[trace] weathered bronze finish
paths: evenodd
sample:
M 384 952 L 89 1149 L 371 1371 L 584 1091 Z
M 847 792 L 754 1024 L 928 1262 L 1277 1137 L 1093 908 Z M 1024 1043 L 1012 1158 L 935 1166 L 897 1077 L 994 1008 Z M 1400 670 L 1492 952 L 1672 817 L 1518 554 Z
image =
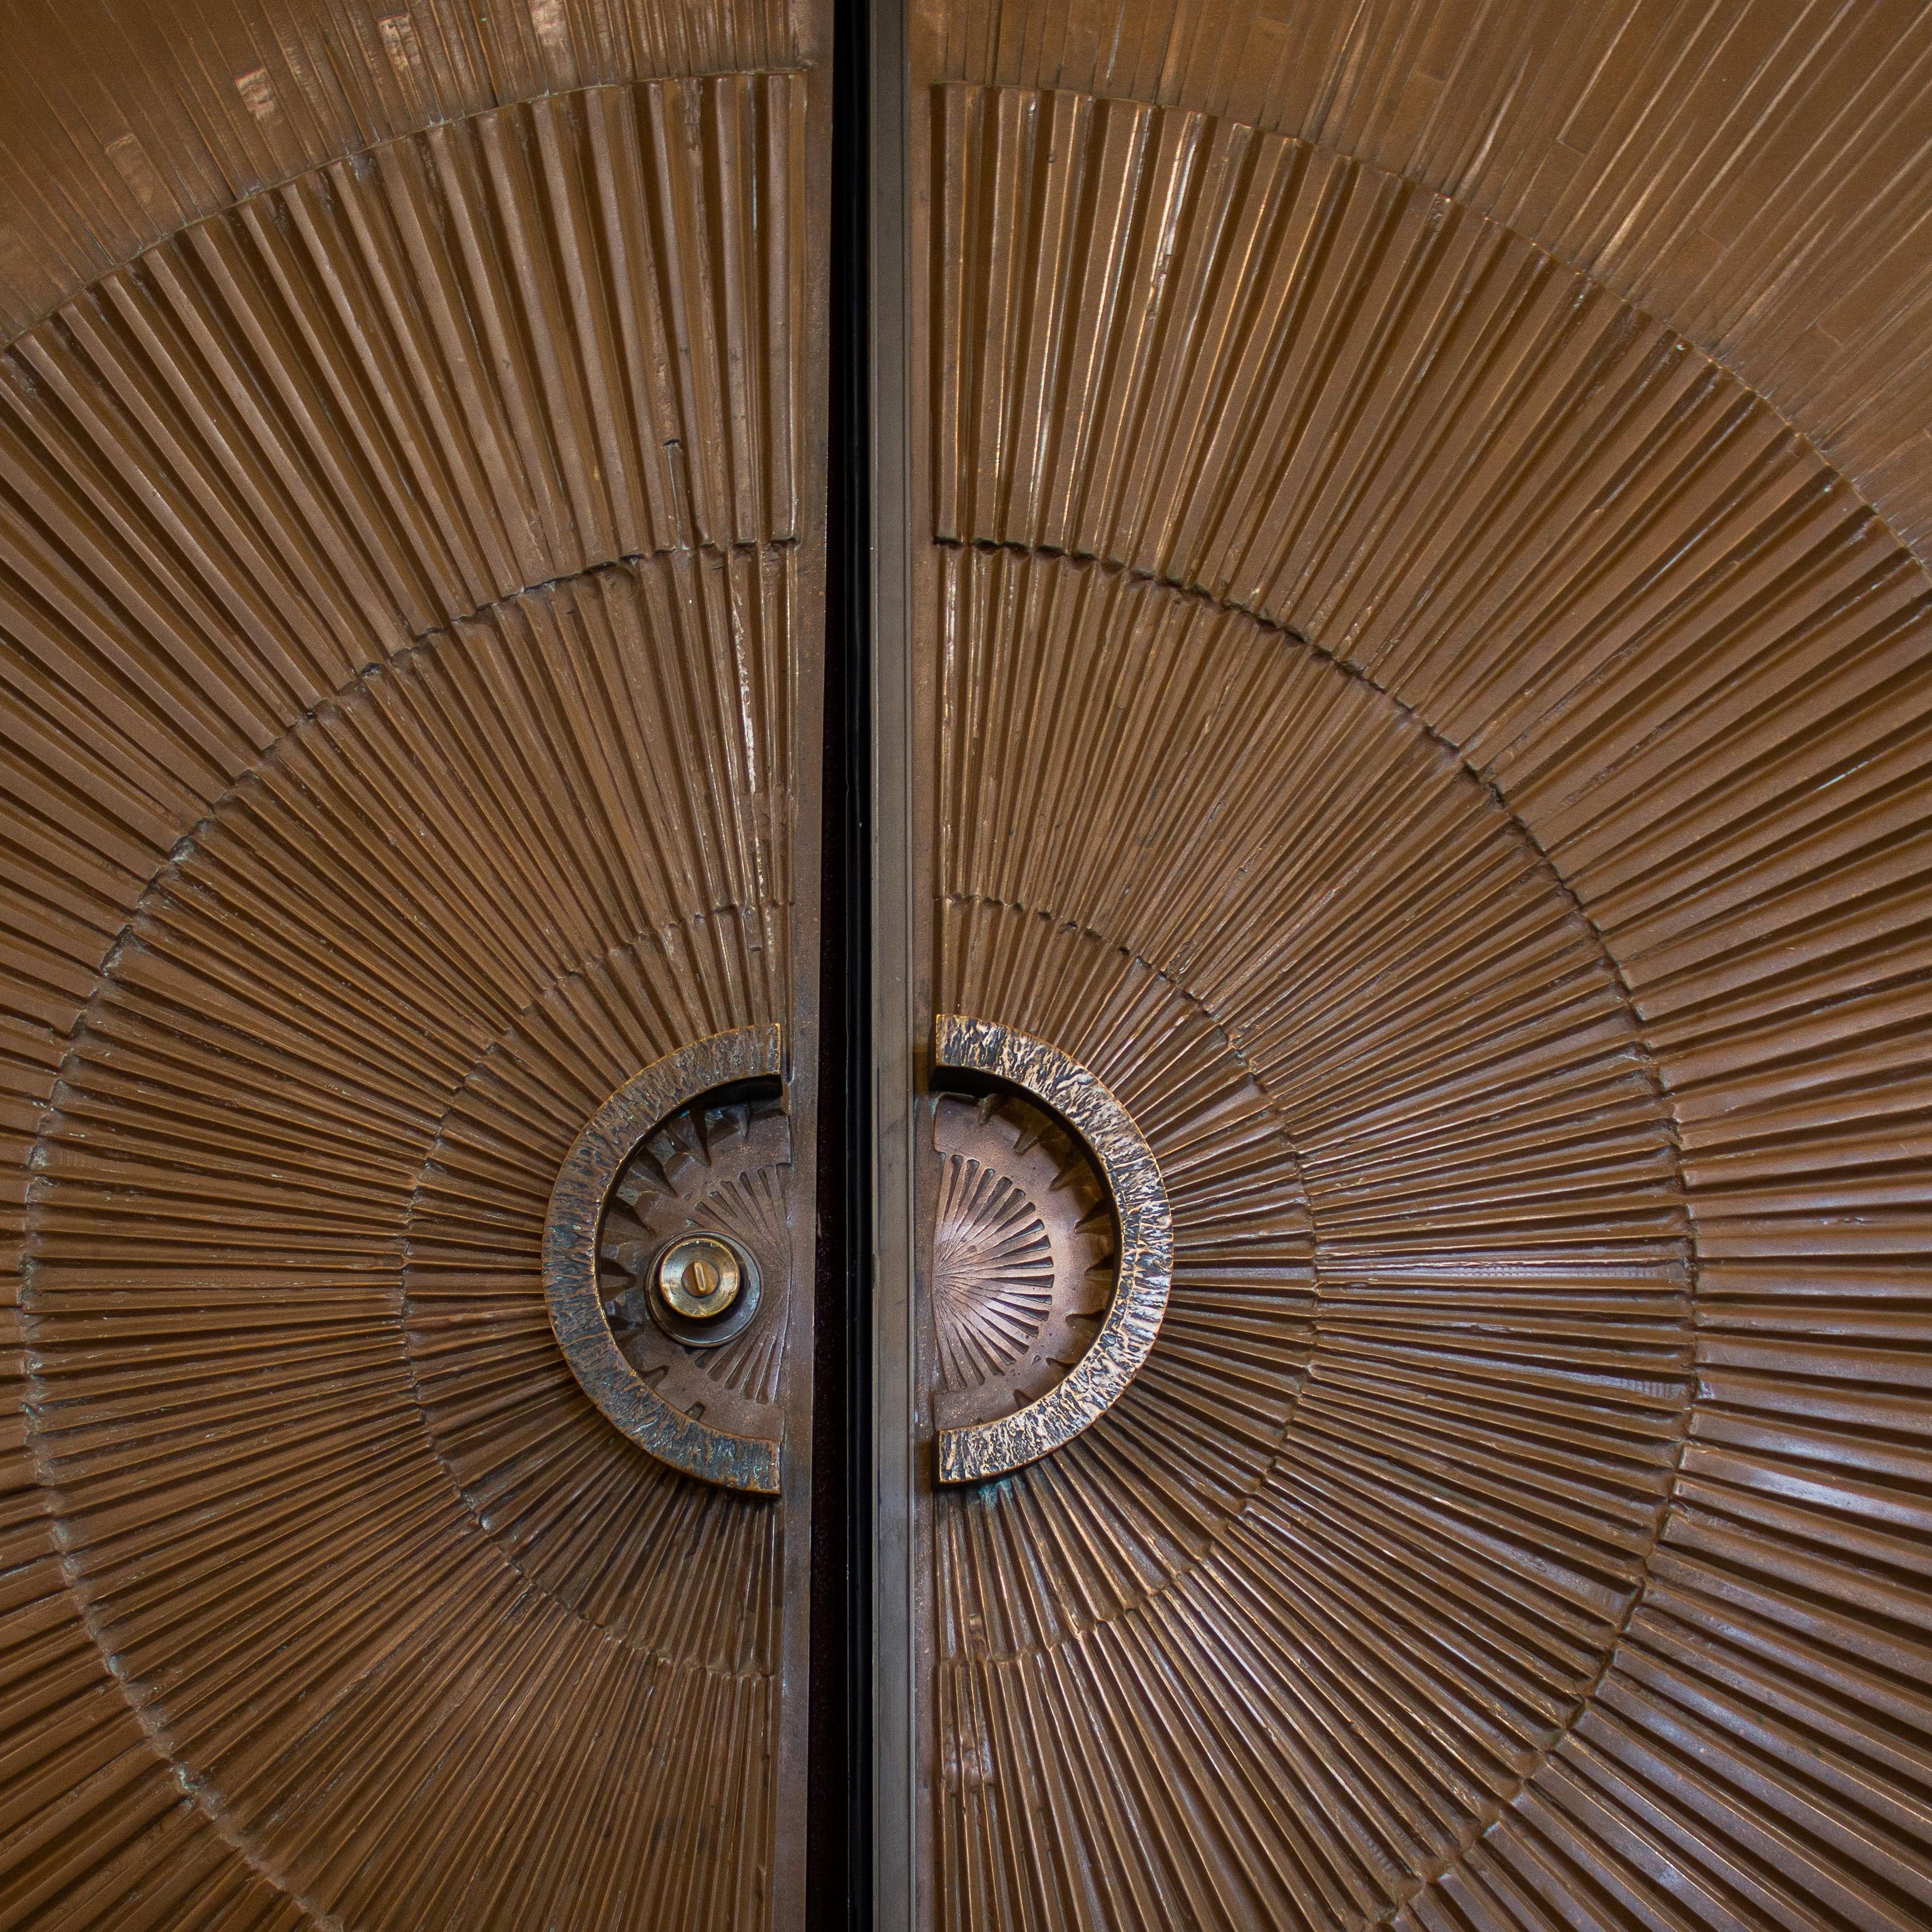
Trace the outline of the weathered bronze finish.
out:
M 1106 1424 L 999 1483 L 916 1496 L 908 1538 L 920 1727 L 904 1836 L 932 1882 L 911 1909 L 943 1932 L 1107 1925 L 1538 1932 L 1576 1927 L 1916 1930 L 1932 1906 L 1924 1340 L 1927 799 L 1932 788 L 1924 386 L 1926 182 L 1904 138 L 1881 160 L 1866 134 L 1926 95 L 1895 66 L 1893 35 L 1932 46 L 1928 16 L 1784 9 L 1133 4 L 1092 14 L 1047 0 L 944 0 L 911 14 L 912 305 L 914 795 L 900 813 L 926 890 L 897 940 L 932 1003 L 1051 1040 L 1090 1066 L 1128 1108 L 1160 1164 L 1174 1216 L 1174 1279 L 1160 1336 Z
M 699 1099 L 647 1137 L 626 1165 L 607 1206 L 599 1244 L 598 1293 L 620 1353 L 668 1405 L 733 1435 L 776 1439 L 783 1432 L 780 1370 L 790 1320 L 791 1270 L 787 1238 L 794 1212 L 790 1121 L 781 1095 Z
M 799 1185 L 812 1201 L 821 562 L 826 10 L 820 5 L 148 0 L 88 10 L 10 0 L 0 206 L 0 737 L 5 1034 L 15 1426 L 8 1433 L 0 1921 L 48 1932 L 340 1926 L 368 1932 L 520 1932 L 658 1924 L 766 1932 L 802 1924 L 809 1482 L 772 1499 L 691 1480 L 626 1440 L 582 1391 L 550 1329 L 542 1270 L 548 1197 L 582 1124 L 635 1070 L 705 1035 L 782 1022 L 808 1075 L 787 1096 Z M 680 1393 L 734 1431 L 778 1376 L 786 1438 L 808 1438 L 811 1244 L 809 1204 L 776 1237 L 725 1226 L 760 1265 L 758 1320 Z M 635 1347 L 670 1346 L 644 1310 Z
M 1009 1415 L 939 1431 L 938 1474 L 942 1484 L 970 1484 L 1008 1473 L 1048 1455 L 1092 1426 L 1120 1397 L 1152 1348 L 1167 1304 L 1172 1255 L 1172 1224 L 1165 1187 L 1154 1156 L 1126 1110 L 1089 1070 L 1054 1046 L 1008 1027 L 950 1013 L 934 1020 L 933 1060 L 936 1078 L 964 1074 L 998 1082 L 1034 1099 L 1074 1130 L 1094 1156 L 1119 1230 L 1118 1280 L 1096 1331 L 1060 1381 Z
M 628 1359 L 613 1330 L 599 1280 L 599 1250 L 607 1204 L 620 1175 L 640 1146 L 668 1118 L 708 1092 L 783 1075 L 782 1030 L 776 1022 L 698 1040 L 644 1069 L 610 1097 L 578 1136 L 556 1178 L 547 1220 L 544 1259 L 545 1294 L 557 1344 L 586 1392 L 619 1430 L 656 1458 L 684 1473 L 724 1487 L 775 1496 L 780 1488 L 781 1444 L 778 1437 L 736 1435 L 669 1402 Z M 676 1240 L 652 1268 L 651 1284 L 685 1322 L 721 1316 L 738 1295 L 741 1268 L 730 1247 L 716 1238 L 701 1236 Z M 694 1296 L 682 1284 L 686 1268 L 709 1267 L 716 1279 L 708 1300 Z M 665 1263 L 676 1258 L 676 1282 L 666 1281 Z
M 878 1932 L 1921 1932 L 1932 1917 L 1932 11 L 1917 0 L 938 0 L 876 10 L 871 63 L 905 148 L 874 148 L 883 1409 Z M 0 763 L 7 1238 L 17 1425 L 0 1442 L 0 1925 L 22 1932 L 794 1932 L 802 1924 L 825 9 L 745 0 L 10 0 L 0 78 Z M 1105 1310 L 1078 1164 L 1048 1161 L 1020 1103 L 926 1114 L 908 1066 L 933 1012 L 970 1012 L 1055 1042 L 1131 1114 L 1173 1217 L 1167 1312 L 1153 1348 L 1100 1424 L 997 1481 L 934 1489 L 925 1424 L 995 1421 L 1058 1385 Z M 674 1113 L 620 1172 L 598 1244 L 597 1289 L 629 1369 L 680 1414 L 787 1445 L 782 1498 L 701 1482 L 658 1462 L 586 1396 L 550 1329 L 541 1270 L 551 1184 L 580 1124 L 638 1068 L 711 1034 L 781 1022 L 796 1119 L 759 1101 Z M 679 1240 L 722 1236 L 760 1280 L 713 1347 L 667 1333 L 653 1264 Z

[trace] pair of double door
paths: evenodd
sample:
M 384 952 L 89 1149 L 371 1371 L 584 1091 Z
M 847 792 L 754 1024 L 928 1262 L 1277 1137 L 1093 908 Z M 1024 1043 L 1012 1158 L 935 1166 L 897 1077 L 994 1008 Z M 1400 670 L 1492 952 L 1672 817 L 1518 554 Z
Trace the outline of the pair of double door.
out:
M 0 1924 L 50 1928 L 914 1928 L 1899 1927 L 1927 1903 L 1910 1331 L 1888 1259 L 1910 1249 L 1894 1090 L 1919 944 L 1902 850 L 1921 795 L 1914 563 L 1759 396 L 1607 287 L 1416 176 L 1322 139 L 1269 15 L 940 7 L 874 22 L 868 215 L 835 245 L 833 44 L 826 10 L 356 10 L 260 0 L 76 27 L 20 134 L 45 189 L 18 191 L 0 400 L 13 1136 L 20 1273 Z

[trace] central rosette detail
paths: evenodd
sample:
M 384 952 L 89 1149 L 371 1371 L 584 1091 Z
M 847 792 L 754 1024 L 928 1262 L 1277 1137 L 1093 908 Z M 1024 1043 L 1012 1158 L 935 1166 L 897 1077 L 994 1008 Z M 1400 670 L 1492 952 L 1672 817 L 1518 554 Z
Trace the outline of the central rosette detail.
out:
M 789 1255 L 790 1122 L 781 1102 L 773 1098 L 722 1105 L 699 1102 L 663 1123 L 626 1162 L 604 1213 L 598 1241 L 598 1284 L 604 1314 L 620 1351 L 640 1378 L 679 1412 L 734 1435 L 775 1435 L 778 1426 L 779 1370 L 784 1339 L 784 1292 Z
M 938 1175 L 932 1276 L 940 1427 L 962 1428 L 1005 1417 L 1052 1388 L 1078 1361 L 1098 1330 L 1113 1294 L 1116 1245 L 1114 1218 L 1105 1190 L 1084 1148 L 1048 1114 L 1015 1094 L 970 1098 L 944 1094 L 935 1100 L 932 1122 Z

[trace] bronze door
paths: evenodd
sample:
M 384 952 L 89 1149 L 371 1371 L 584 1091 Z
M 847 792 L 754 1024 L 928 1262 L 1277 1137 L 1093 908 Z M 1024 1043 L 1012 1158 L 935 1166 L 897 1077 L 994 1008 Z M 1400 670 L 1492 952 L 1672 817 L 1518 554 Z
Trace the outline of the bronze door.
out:
M 1924 8 L 1481 0 L 10 0 L 0 154 L 0 762 L 14 1391 L 0 1600 L 0 1932 L 1911 1932 L 1932 1921 L 1925 1061 L 1930 361 Z M 841 1256 L 872 1250 L 849 1333 Z
M 1932 1915 L 1924 1377 L 1925 831 L 1932 671 L 1923 562 L 1925 383 L 1886 348 L 1923 308 L 1925 254 L 1889 224 L 1924 188 L 1868 115 L 1924 111 L 1888 50 L 1780 10 L 945 4 L 916 10 L 878 125 L 908 156 L 896 221 L 910 303 L 881 326 L 906 434 L 884 470 L 909 535 L 880 605 L 908 655 L 877 675 L 914 752 L 881 770 L 911 836 L 882 855 L 881 1057 L 898 1028 L 927 1099 L 882 1171 L 881 1233 L 920 1276 L 902 1319 L 917 1373 L 884 1386 L 923 1450 L 895 1474 L 910 1536 L 881 1592 L 883 1680 L 910 1708 L 880 1747 L 915 1797 L 880 1814 L 882 1923 L 945 1928 L 1912 1928 Z M 1924 16 L 1903 9 L 1888 30 L 1924 48 Z
M 548 1 L 523 8 L 15 8 L 6 211 L 12 344 L 0 368 L 0 615 L 8 680 L 9 1021 L 25 1423 L 11 1448 L 3 1922 L 10 1926 L 749 1928 L 798 1924 L 802 1907 L 823 479 L 826 22 L 814 8 L 627 14 Z

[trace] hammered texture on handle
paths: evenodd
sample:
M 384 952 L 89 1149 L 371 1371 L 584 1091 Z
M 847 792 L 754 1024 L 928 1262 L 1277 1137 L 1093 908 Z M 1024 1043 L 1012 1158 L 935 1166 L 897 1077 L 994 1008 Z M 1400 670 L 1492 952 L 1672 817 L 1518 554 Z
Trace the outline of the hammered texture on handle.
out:
M 707 1091 L 742 1081 L 782 1075 L 782 1029 L 773 1022 L 708 1036 L 650 1064 L 610 1096 L 580 1132 L 562 1166 L 552 1194 L 545 1229 L 544 1276 L 549 1316 L 557 1342 L 578 1382 L 599 1409 L 624 1435 L 664 1463 L 700 1480 L 737 1490 L 776 1495 L 779 1491 L 782 1447 L 777 1441 L 730 1434 L 674 1408 L 644 1381 L 620 1352 L 604 1310 L 597 1280 L 598 1232 L 610 1192 L 632 1152 L 665 1120 Z
M 1094 1339 L 1062 1382 L 1010 1415 L 962 1428 L 940 1430 L 938 1479 L 944 1484 L 974 1484 L 1038 1461 L 1082 1433 L 1117 1402 L 1151 1351 L 1167 1304 L 1172 1276 L 1172 1233 L 1168 1200 L 1156 1160 L 1126 1108 L 1090 1070 L 1058 1048 L 1009 1027 L 961 1015 L 940 1015 L 934 1024 L 934 1067 L 980 1075 L 1015 1088 L 1040 1103 L 1076 1132 L 1093 1156 L 1112 1202 L 1119 1226 L 1118 1277 L 1111 1303 Z

